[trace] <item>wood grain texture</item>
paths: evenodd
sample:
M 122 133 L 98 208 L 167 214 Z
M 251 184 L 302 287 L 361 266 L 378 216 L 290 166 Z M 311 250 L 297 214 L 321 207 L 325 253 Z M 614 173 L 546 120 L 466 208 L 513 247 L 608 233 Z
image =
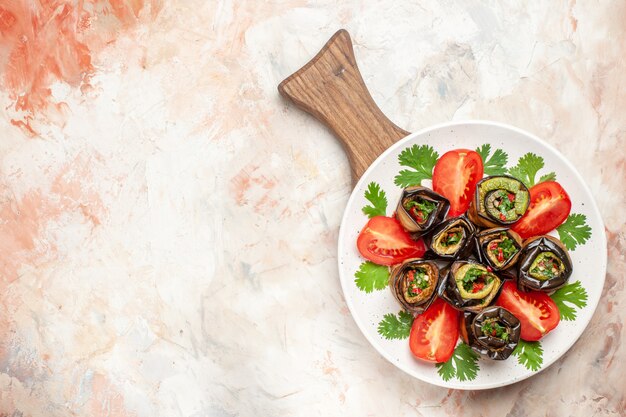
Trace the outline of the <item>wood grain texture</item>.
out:
M 367 88 L 357 67 L 351 40 L 347 31 L 342 29 L 335 33 L 315 57 L 299 70 L 281 82 L 278 88 L 281 95 L 293 101 L 298 107 L 311 114 L 330 128 L 344 146 L 351 165 L 352 178 L 355 183 L 375 159 L 392 144 L 409 134 L 389 120 L 376 105 Z

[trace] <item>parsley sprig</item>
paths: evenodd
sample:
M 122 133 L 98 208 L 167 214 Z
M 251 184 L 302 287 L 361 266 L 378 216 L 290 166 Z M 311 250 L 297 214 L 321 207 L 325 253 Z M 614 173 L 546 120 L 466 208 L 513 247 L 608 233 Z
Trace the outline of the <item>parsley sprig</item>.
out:
M 397 316 L 391 313 L 386 314 L 383 319 L 378 323 L 378 333 L 386 339 L 388 340 L 395 339 L 405 339 L 409 337 L 412 323 L 414 318 L 411 314 L 404 311 L 400 311 Z
M 523 182 L 529 188 L 535 185 L 536 175 L 545 165 L 544 160 L 541 156 L 529 152 L 522 156 L 518 161 L 517 165 L 508 169 L 509 174 Z M 542 182 L 550 180 L 556 180 L 556 175 L 553 171 L 549 173 L 541 176 L 538 182 Z
M 586 306 L 588 297 L 586 290 L 581 285 L 580 281 L 576 281 L 561 288 L 555 292 L 550 296 L 557 306 L 558 307 L 561 319 L 568 321 L 572 321 L 576 319 L 576 308 L 580 309 Z
M 460 343 L 456 347 L 452 356 L 447 362 L 436 364 L 438 374 L 441 376 L 444 381 L 447 381 L 454 377 L 460 381 L 472 380 L 476 378 L 479 367 L 478 363 L 479 355 L 475 352 L 465 343 Z
M 537 371 L 541 366 L 543 362 L 543 351 L 540 341 L 530 342 L 520 339 L 515 349 L 511 354 L 518 357 L 518 362 L 530 370 Z
M 386 193 L 381 189 L 379 184 L 375 182 L 370 182 L 366 191 L 365 192 L 365 198 L 372 204 L 366 206 L 362 208 L 363 213 L 370 218 L 377 216 L 385 216 L 388 202 L 387 203 Z
M 508 159 L 508 154 L 501 149 L 496 149 L 493 154 L 490 158 L 488 158 L 491 152 L 491 144 L 485 144 L 480 147 L 476 148 L 476 152 L 480 155 L 483 161 L 484 171 L 485 175 L 501 175 L 506 174 L 507 170 L 505 166 L 506 166 Z
M 369 261 L 366 261 L 361 264 L 358 271 L 355 274 L 355 283 L 360 290 L 370 293 L 375 290 L 381 290 L 387 287 L 389 278 L 389 269 L 385 266 L 375 264 Z
M 560 239 L 563 243 L 570 251 L 575 249 L 579 245 L 584 244 L 591 236 L 591 228 L 586 223 L 586 216 L 583 214 L 570 214 L 565 222 L 558 227 L 557 228 Z
M 423 145 L 419 146 L 416 144 L 405 149 L 399 154 L 398 158 L 400 165 L 410 168 L 402 170 L 394 177 L 394 183 L 402 188 L 410 186 L 420 185 L 422 180 L 432 178 L 433 169 L 440 155 L 430 145 Z

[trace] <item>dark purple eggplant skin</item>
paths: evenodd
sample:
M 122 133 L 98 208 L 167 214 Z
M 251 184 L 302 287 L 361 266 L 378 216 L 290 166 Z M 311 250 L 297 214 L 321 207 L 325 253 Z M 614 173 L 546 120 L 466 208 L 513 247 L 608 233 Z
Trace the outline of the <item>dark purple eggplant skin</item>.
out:
M 504 280 L 499 274 L 495 274 L 500 281 L 497 288 L 493 292 L 493 296 L 489 302 L 483 306 L 483 300 L 468 299 L 464 299 L 459 291 L 454 278 L 454 274 L 462 265 L 469 263 L 487 267 L 486 265 L 471 261 L 455 261 L 448 266 L 442 269 L 442 280 L 439 289 L 439 297 L 445 300 L 457 310 L 474 312 L 475 313 L 480 311 L 492 304 L 498 297 L 501 290 Z
M 495 271 L 502 271 L 511 268 L 516 264 L 520 254 L 522 246 L 522 241 L 518 234 L 505 227 L 500 227 L 496 228 L 486 229 L 475 234 L 475 254 L 478 260 L 482 263 L 490 266 Z M 511 258 L 505 262 L 503 266 L 499 266 L 492 262 L 491 258 L 487 254 L 489 243 L 503 232 L 507 234 L 514 242 L 515 246 L 518 248 L 518 252 Z
M 484 356 L 494 360 L 505 360 L 510 356 L 517 346 L 519 342 L 521 330 L 521 325 L 518 319 L 512 313 L 501 307 L 493 306 L 485 309 L 479 313 L 465 312 L 462 317 L 461 328 L 461 334 L 464 341 L 476 352 Z M 483 321 L 490 318 L 496 318 L 510 329 L 510 335 L 509 341 L 505 342 L 497 338 L 485 336 L 480 329 Z
M 447 260 L 465 259 L 471 255 L 474 249 L 475 243 L 475 239 L 476 227 L 468 220 L 466 216 L 460 216 L 445 220 L 433 229 L 427 240 L 430 254 L 429 257 Z M 445 232 L 449 229 L 457 226 L 457 225 L 463 228 L 466 234 L 465 239 L 457 251 L 453 254 L 443 254 L 435 249 L 433 249 L 433 245 L 439 235 Z
M 518 265 L 518 287 L 524 291 L 537 291 L 552 292 L 566 285 L 573 271 L 573 267 L 569 253 L 561 241 L 551 236 L 544 235 L 526 240 L 520 254 Z M 541 253 L 548 251 L 554 253 L 563 263 L 565 268 L 563 274 L 543 281 L 530 276 L 529 270 L 535 258 Z
M 406 231 L 407 230 L 415 240 L 429 232 L 444 220 L 449 210 L 450 204 L 447 198 L 426 187 L 416 186 L 404 188 L 396 209 L 396 217 Z M 407 199 L 417 198 L 418 197 L 430 201 L 436 204 L 437 208 L 432 212 L 425 223 L 421 225 L 416 222 L 405 209 L 403 202 Z
M 423 313 L 430 305 L 436 297 L 437 295 L 441 279 L 441 275 L 438 267 L 435 262 L 421 259 L 408 259 L 392 270 L 390 277 L 390 288 L 395 298 L 403 308 L 405 310 L 415 315 Z M 405 300 L 401 290 L 402 281 L 401 281 L 406 270 L 411 267 L 418 267 L 421 265 L 430 265 L 436 273 L 436 277 L 431 295 L 426 299 L 418 303 L 411 304 Z

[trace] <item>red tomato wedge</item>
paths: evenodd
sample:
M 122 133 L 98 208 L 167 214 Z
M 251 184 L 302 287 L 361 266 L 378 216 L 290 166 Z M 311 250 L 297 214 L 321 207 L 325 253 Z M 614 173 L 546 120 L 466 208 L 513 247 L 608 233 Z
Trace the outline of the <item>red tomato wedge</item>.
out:
M 410 258 L 421 258 L 427 250 L 425 243 L 422 239 L 417 241 L 413 240 L 396 219 L 383 216 L 377 216 L 370 219 L 357 238 L 357 246 L 359 251 L 363 257 L 379 265 L 393 265 Z
M 558 308 L 552 299 L 545 293 L 536 291 L 528 292 L 524 292 L 518 289 L 515 283 L 511 281 L 506 281 L 503 286 L 500 294 L 495 304 L 502 307 L 509 311 L 521 321 L 521 338 L 527 341 L 535 341 L 539 340 L 546 334 L 558 326 L 560 319 Z
M 538 184 L 530 188 L 530 203 L 527 211 L 521 219 L 512 226 L 512 230 L 516 232 L 524 239 L 531 237 L 545 234 L 556 228 L 566 220 L 571 210 L 572 203 L 567 193 L 558 182 L 552 181 L 547 181 Z
M 438 297 L 426 311 L 416 317 L 413 322 L 410 333 L 409 344 L 411 351 L 415 357 L 426 361 L 439 363 L 448 361 L 453 354 L 459 335 L 459 312 L 450 305 Z
M 484 170 L 482 159 L 480 155 L 474 151 L 466 149 L 457 149 L 445 153 L 437 162 L 434 168 L 432 178 L 434 191 L 446 197 L 450 202 L 449 217 L 456 217 L 466 212 L 469 206 L 475 192 L 477 182 L 481 180 L 483 176 Z

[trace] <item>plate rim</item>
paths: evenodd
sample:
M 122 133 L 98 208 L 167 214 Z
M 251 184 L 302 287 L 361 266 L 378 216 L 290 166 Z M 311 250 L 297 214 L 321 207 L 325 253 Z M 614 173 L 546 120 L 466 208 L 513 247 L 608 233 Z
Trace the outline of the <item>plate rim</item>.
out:
M 536 375 L 542 372 L 564 356 L 580 338 L 594 316 L 602 296 L 602 292 L 606 279 L 608 249 L 604 221 L 592 193 L 584 179 L 572 163 L 553 146 L 539 137 L 523 129 L 501 122 L 479 119 L 468 119 L 444 122 L 432 125 L 409 134 L 389 147 L 372 162 L 353 187 L 343 213 L 338 235 L 337 262 L 340 283 L 344 300 L 348 307 L 351 316 L 362 334 L 375 351 L 398 369 L 419 380 L 429 384 L 445 388 L 464 390 L 482 390 L 503 387 L 516 383 Z M 593 306 L 588 306 L 592 310 L 587 321 L 572 339 L 566 343 L 566 347 L 561 354 L 550 361 L 544 363 L 539 370 L 505 382 L 491 383 L 472 385 L 472 381 L 436 381 L 426 380 L 416 373 L 404 367 L 399 363 L 391 358 L 375 344 L 373 338 L 364 331 L 362 323 L 357 317 L 351 300 L 346 297 L 347 291 L 346 286 L 347 280 L 342 279 L 342 262 L 341 249 L 344 245 L 344 230 L 348 216 L 348 209 L 354 202 L 358 195 L 355 191 L 360 189 L 369 173 L 379 164 L 387 159 L 388 155 L 414 138 L 435 130 L 458 126 L 461 125 L 481 125 L 495 127 L 509 130 L 525 136 L 547 148 L 571 170 L 576 178 L 582 185 L 583 190 L 591 197 L 590 202 L 591 210 L 596 217 L 600 219 L 601 226 L 599 233 L 599 244 L 603 250 L 601 255 L 602 279 L 600 294 Z

